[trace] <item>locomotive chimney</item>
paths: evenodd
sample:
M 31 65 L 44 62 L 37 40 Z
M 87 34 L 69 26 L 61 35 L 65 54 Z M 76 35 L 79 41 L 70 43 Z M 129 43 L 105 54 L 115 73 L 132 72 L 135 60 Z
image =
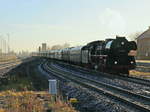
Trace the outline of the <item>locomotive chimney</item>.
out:
M 126 37 L 122 36 L 116 35 L 116 38 L 124 38 Z

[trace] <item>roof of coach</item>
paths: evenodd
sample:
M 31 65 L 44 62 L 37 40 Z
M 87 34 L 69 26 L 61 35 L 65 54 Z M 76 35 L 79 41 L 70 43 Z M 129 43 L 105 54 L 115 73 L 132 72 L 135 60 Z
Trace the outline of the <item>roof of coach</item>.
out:
M 82 47 L 82 50 L 88 50 L 91 46 L 100 45 L 104 44 L 106 42 L 103 40 L 96 40 L 98 41 L 93 41 Z
M 67 51 L 71 49 L 72 47 L 68 48 L 61 49 L 61 51 Z
M 51 50 L 52 52 L 56 52 L 58 50 Z
M 98 41 L 93 41 L 87 44 L 87 46 L 94 45 L 92 44 L 97 44 L 105 42 L 104 40 L 96 40 Z
M 41 51 L 38 53 L 46 53 L 46 51 Z
M 61 52 L 63 50 L 61 49 L 57 49 L 59 50 L 54 50 L 54 52 Z
M 76 46 L 78 47 L 73 47 L 70 49 L 71 51 L 76 50 L 80 50 L 84 47 L 82 46 Z

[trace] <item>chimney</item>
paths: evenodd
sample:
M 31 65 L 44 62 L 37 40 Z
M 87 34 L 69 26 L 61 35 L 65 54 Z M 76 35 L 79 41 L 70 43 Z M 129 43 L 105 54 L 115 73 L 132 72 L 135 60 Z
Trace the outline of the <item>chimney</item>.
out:
M 39 45 L 39 52 L 41 52 L 41 47 Z
M 47 46 L 46 43 L 42 43 L 42 51 L 46 51 L 47 50 Z

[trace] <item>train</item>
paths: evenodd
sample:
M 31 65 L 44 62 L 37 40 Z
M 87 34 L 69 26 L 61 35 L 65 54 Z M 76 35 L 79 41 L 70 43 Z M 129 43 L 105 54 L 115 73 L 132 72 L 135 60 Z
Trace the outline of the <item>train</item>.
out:
M 134 69 L 135 69 L 136 65 L 135 58 L 137 50 L 137 47 L 136 42 L 127 40 L 126 37 L 122 37 L 116 36 L 116 38 L 115 39 L 109 38 L 109 39 L 93 41 L 83 46 L 71 47 L 63 49 L 55 50 L 49 50 L 38 52 L 33 54 L 34 56 L 45 57 L 51 59 L 62 61 L 72 64 L 74 64 L 88 68 L 103 72 L 115 74 L 124 74 L 129 75 L 129 70 Z

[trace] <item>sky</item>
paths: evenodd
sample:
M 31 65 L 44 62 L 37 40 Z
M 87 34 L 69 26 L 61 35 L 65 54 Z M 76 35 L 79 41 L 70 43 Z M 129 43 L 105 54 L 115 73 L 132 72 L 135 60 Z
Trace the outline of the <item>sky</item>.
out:
M 142 32 L 148 29 L 150 25 L 150 10 L 149 3 L 150 5 L 150 0 L 0 0 L 0 36 L 6 40 L 8 40 L 8 34 L 9 36 L 9 42 L 11 50 L 18 52 L 22 50 L 34 51 L 43 43 L 47 43 L 49 47 L 57 44 L 61 44 L 68 43 L 72 46 L 83 45 L 91 41 L 98 40 L 103 40 L 107 38 L 115 38 L 116 35 L 124 36 L 128 36 L 133 33 L 138 32 Z

